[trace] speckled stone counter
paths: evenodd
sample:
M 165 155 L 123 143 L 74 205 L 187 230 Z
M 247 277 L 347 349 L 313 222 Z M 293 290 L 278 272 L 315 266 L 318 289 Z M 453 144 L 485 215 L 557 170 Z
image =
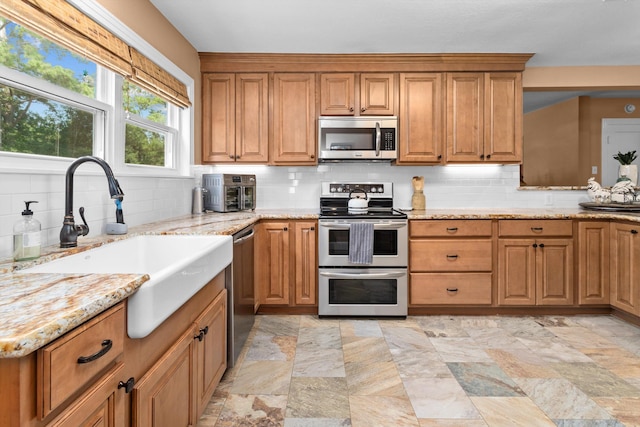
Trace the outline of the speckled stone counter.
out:
M 318 212 L 314 209 L 272 209 L 253 212 L 227 213 L 207 213 L 200 215 L 188 215 L 129 228 L 129 234 L 123 236 L 103 235 L 80 237 L 78 248 L 62 249 L 56 246 L 44 247 L 40 258 L 30 262 L 15 263 L 10 260 L 0 260 L 0 332 L 0 358 L 20 357 L 36 350 L 134 293 L 150 277 L 146 275 L 119 274 L 115 275 L 84 275 L 38 274 L 21 271 L 30 266 L 75 253 L 81 252 L 107 243 L 141 234 L 216 234 L 231 235 L 262 219 L 318 219 Z M 640 215 L 626 213 L 589 211 L 578 209 L 431 209 L 407 212 L 409 220 L 430 219 L 613 219 L 640 222 Z
M 142 234 L 217 234 L 230 235 L 264 218 L 280 218 L 301 219 L 318 218 L 317 212 L 309 210 L 286 210 L 282 209 L 240 213 L 189 215 L 129 228 L 129 234 L 123 236 L 103 235 L 80 237 L 76 248 L 62 249 L 57 246 L 44 247 L 40 259 L 16 263 L 9 259 L 0 261 L 0 358 L 19 357 L 29 354 L 117 303 L 124 300 L 149 279 L 149 275 L 119 274 L 114 275 L 96 274 L 36 274 L 23 270 L 31 266 L 90 249 L 108 243 Z

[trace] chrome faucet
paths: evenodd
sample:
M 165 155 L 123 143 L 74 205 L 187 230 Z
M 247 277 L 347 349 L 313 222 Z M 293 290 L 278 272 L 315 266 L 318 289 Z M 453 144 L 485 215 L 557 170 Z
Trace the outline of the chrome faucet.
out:
M 84 225 L 76 225 L 74 221 L 73 210 L 73 180 L 74 172 L 80 164 L 87 162 L 94 162 L 101 166 L 105 173 L 107 178 L 110 194 L 112 199 L 122 200 L 124 195 L 117 180 L 116 180 L 110 167 L 104 160 L 93 156 L 85 156 L 79 158 L 72 163 L 67 170 L 66 175 L 65 198 L 65 214 L 62 228 L 60 232 L 60 248 L 69 248 L 77 246 L 77 240 L 78 236 L 86 236 L 90 231 L 84 216 L 84 208 L 80 207 L 79 212 Z

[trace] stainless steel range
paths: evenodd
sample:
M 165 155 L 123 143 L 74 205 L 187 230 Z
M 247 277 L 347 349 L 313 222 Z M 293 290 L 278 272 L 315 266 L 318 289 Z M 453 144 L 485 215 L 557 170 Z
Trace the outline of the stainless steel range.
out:
M 408 223 L 406 214 L 393 209 L 393 184 L 389 182 L 322 182 L 318 241 L 319 259 L 319 316 L 407 316 Z M 351 198 L 366 197 L 368 207 L 364 208 L 359 202 L 356 208 L 349 209 Z

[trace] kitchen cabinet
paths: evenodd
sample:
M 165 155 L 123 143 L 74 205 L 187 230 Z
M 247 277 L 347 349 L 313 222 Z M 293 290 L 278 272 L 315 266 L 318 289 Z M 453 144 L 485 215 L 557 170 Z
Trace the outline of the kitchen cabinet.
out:
M 268 163 L 268 97 L 269 81 L 267 73 L 204 73 L 202 81 L 203 122 L 202 139 L 202 158 L 204 163 Z
M 573 228 L 571 220 L 500 220 L 498 224 L 499 233 L 498 246 L 498 305 L 572 305 L 574 301 L 573 262 Z
M 522 90 L 521 73 L 447 73 L 446 78 L 446 159 L 446 163 L 465 162 L 483 162 L 516 163 L 522 161 Z
M 492 301 L 492 277 L 493 261 L 492 220 L 421 220 L 410 222 L 409 259 L 410 286 L 409 297 L 410 305 L 490 305 Z
M 294 307 L 307 306 L 312 307 L 317 306 L 317 222 L 313 221 L 293 220 L 295 221 L 262 221 L 257 225 L 256 246 L 256 279 L 261 306 L 287 306 Z
M 312 165 L 317 162 L 316 125 L 316 89 L 314 73 L 274 73 L 273 80 L 273 105 L 271 129 L 272 134 L 271 143 L 271 156 L 273 164 L 285 164 Z
M 616 308 L 635 315 L 640 315 L 640 305 L 639 301 L 640 295 L 640 274 L 639 270 L 640 262 L 640 241 L 638 235 L 640 228 L 639 224 L 619 222 L 611 222 L 610 235 L 610 279 L 611 305 Z
M 443 159 L 442 155 L 444 134 L 443 105 L 443 73 L 400 73 L 399 154 L 398 163 L 410 163 L 433 164 L 442 163 Z
M 227 292 L 223 289 L 215 299 L 201 314 L 196 320 L 140 380 L 132 390 L 132 418 L 135 426 L 169 427 L 195 425 L 198 417 L 204 410 L 226 368 L 226 310 Z
M 393 115 L 395 110 L 394 105 L 396 92 L 395 87 L 395 75 L 391 73 L 321 73 L 320 78 L 320 115 Z
M 578 301 L 579 305 L 608 305 L 610 301 L 609 272 L 609 264 L 610 260 L 609 253 L 610 240 L 609 233 L 610 225 L 608 221 L 578 221 Z

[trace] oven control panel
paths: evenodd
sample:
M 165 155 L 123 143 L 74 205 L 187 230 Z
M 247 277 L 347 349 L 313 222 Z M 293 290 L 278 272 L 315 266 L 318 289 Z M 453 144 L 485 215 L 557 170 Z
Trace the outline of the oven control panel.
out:
M 329 183 L 329 193 L 334 194 L 345 194 L 346 196 L 353 191 L 358 190 L 362 190 L 369 194 L 385 194 L 391 191 L 387 189 L 388 183 Z

